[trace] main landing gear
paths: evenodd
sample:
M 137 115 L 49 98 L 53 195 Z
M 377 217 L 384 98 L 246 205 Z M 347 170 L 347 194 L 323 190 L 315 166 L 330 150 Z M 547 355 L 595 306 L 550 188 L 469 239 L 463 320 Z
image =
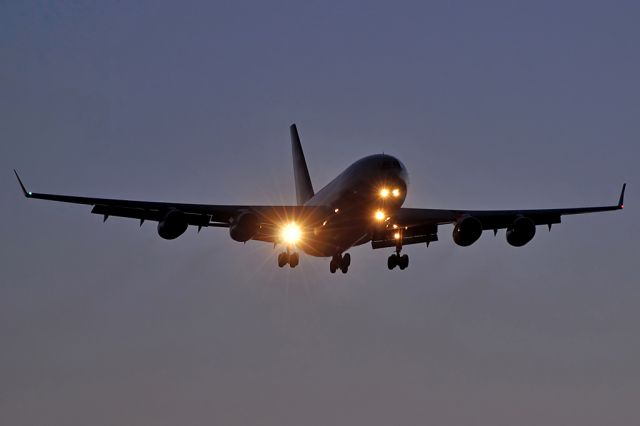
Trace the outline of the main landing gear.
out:
M 296 252 L 291 252 L 289 250 L 282 252 L 278 255 L 278 266 L 282 268 L 288 263 L 291 268 L 295 268 L 299 263 L 299 254 Z
M 335 273 L 339 268 L 342 273 L 347 273 L 350 265 L 351 260 L 349 252 L 344 254 L 337 254 L 333 256 L 330 262 L 330 272 Z
M 396 243 L 396 252 L 391 255 L 387 261 L 387 267 L 391 270 L 397 266 L 401 269 L 406 269 L 409 265 L 409 258 L 406 254 L 400 255 L 400 253 L 402 250 L 402 230 L 398 230 L 395 235 Z
M 389 256 L 387 265 L 389 270 L 393 269 L 397 266 L 402 270 L 407 269 L 409 262 L 409 258 L 407 254 L 401 255 L 399 253 L 395 253 Z
M 400 255 L 402 247 L 402 238 L 398 238 L 396 246 L 396 253 L 389 256 L 387 264 L 389 270 L 393 269 L 397 266 L 402 270 L 406 269 L 409 264 L 409 259 L 408 255 L 404 254 L 405 255 Z

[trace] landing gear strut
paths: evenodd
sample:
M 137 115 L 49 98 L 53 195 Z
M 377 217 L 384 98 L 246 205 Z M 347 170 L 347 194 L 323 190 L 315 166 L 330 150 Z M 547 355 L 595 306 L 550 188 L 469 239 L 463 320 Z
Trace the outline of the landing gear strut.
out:
M 333 256 L 330 262 L 330 272 L 335 273 L 339 268 L 342 273 L 347 273 L 351 262 L 351 258 L 349 253 L 345 253 L 344 255 L 340 254 L 337 254 Z
M 295 268 L 299 263 L 299 254 L 296 252 L 291 252 L 287 249 L 285 252 L 281 252 L 278 256 L 278 266 L 282 268 L 288 263 L 291 268 Z

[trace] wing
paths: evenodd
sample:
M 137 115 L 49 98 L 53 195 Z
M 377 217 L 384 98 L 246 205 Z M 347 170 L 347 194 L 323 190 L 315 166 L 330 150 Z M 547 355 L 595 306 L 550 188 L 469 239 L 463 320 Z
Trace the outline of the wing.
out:
M 145 220 L 156 221 L 162 221 L 170 211 L 177 210 L 183 213 L 188 224 L 199 228 L 206 227 L 229 227 L 235 218 L 246 211 L 258 215 L 263 232 L 258 233 L 253 239 L 264 241 L 273 242 L 273 228 L 289 221 L 298 221 L 310 227 L 321 222 L 331 214 L 326 208 L 321 207 L 278 205 L 216 205 L 127 200 L 49 194 L 31 192 L 26 189 L 17 172 L 14 171 L 25 197 L 30 198 L 69 203 L 89 205 L 93 206 L 91 213 L 102 215 L 105 221 L 110 216 L 139 219 L 141 225 Z
M 537 225 L 546 225 L 550 228 L 552 224 L 560 223 L 562 216 L 619 210 L 624 208 L 624 194 L 627 184 L 623 184 L 618 203 L 614 205 L 574 208 L 519 210 L 445 210 L 433 209 L 401 208 L 392 220 L 403 232 L 403 244 L 408 244 L 437 241 L 437 225 L 456 223 L 462 218 L 469 216 L 479 219 L 483 230 L 494 230 L 511 227 L 517 217 L 526 217 L 530 219 Z M 376 240 L 374 237 L 373 248 L 395 246 L 392 236 L 393 231 L 391 230 Z

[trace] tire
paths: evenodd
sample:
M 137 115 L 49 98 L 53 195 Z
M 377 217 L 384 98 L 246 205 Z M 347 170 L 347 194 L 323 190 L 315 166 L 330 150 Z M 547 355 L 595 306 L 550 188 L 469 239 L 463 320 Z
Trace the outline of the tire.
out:
M 349 253 L 345 253 L 342 258 L 342 266 L 348 268 L 350 265 L 351 261 L 351 257 Z
M 297 253 L 292 253 L 289 257 L 289 264 L 291 268 L 295 268 L 299 263 L 299 254 Z
M 401 270 L 407 269 L 409 262 L 408 254 L 407 256 L 406 254 L 398 258 L 398 264 Z
M 278 266 L 282 268 L 283 267 L 287 264 L 289 260 L 286 252 L 283 252 L 278 255 Z
M 330 262 L 330 271 L 332 274 L 336 272 L 337 270 L 337 266 L 336 262 L 332 259 Z
M 397 265 L 398 257 L 394 254 L 393 254 L 389 256 L 387 265 L 389 270 L 390 270 L 394 269 Z

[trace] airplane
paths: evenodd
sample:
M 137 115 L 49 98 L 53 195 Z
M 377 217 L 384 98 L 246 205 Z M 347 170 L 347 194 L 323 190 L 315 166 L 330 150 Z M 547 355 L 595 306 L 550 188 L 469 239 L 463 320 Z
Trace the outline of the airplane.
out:
M 421 243 L 427 245 L 438 240 L 438 228 L 443 225 L 453 224 L 452 239 L 458 246 L 466 247 L 475 243 L 486 230 L 506 229 L 506 240 L 511 246 L 520 247 L 531 241 L 536 232 L 536 226 L 547 225 L 550 232 L 552 224 L 560 224 L 562 216 L 624 209 L 625 182 L 616 205 L 577 208 L 521 210 L 446 210 L 403 207 L 409 184 L 407 168 L 396 158 L 387 154 L 376 154 L 362 158 L 351 165 L 319 191 L 314 191 L 296 125 L 290 127 L 296 200 L 297 205 L 219 205 L 140 201 L 71 196 L 31 192 L 26 189 L 18 173 L 14 171 L 24 195 L 30 198 L 88 205 L 93 206 L 91 212 L 103 216 L 103 223 L 110 216 L 139 219 L 140 227 L 144 221 L 158 221 L 157 232 L 163 239 L 172 240 L 183 234 L 189 226 L 197 227 L 198 233 L 204 227 L 228 228 L 231 239 L 244 243 L 250 240 L 267 242 L 283 248 L 277 257 L 277 266 L 295 268 L 299 263 L 299 251 L 311 256 L 331 258 L 329 271 L 347 273 L 351 262 L 350 249 L 370 242 L 373 249 L 393 248 L 394 252 L 387 259 L 387 269 L 407 269 L 409 262 L 408 254 L 401 254 L 402 246 Z

